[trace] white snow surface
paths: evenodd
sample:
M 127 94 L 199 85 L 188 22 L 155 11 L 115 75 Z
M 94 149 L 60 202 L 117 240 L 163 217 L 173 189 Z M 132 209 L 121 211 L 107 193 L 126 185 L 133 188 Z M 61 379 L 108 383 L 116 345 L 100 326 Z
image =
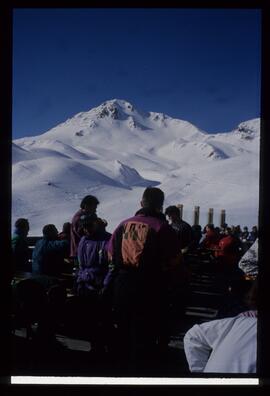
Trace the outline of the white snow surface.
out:
M 165 207 L 174 204 L 184 204 L 183 218 L 192 224 L 194 206 L 200 206 L 200 224 L 206 225 L 208 208 L 214 208 L 214 223 L 219 226 L 220 213 L 221 209 L 226 209 L 227 223 L 231 225 L 252 226 L 258 224 L 260 118 L 242 122 L 233 131 L 209 134 L 186 121 L 172 118 L 162 113 L 148 112 L 135 109 L 133 105 L 124 100 L 112 99 L 93 109 L 78 114 L 41 135 L 14 140 L 12 148 L 13 161 L 12 174 L 13 191 L 12 198 L 12 224 L 19 217 L 28 218 L 30 223 L 30 235 L 40 235 L 45 224 L 54 223 L 60 231 L 63 223 L 71 220 L 72 216 L 79 208 L 81 199 L 88 194 L 96 195 L 100 202 L 97 212 L 100 217 L 105 218 L 108 222 L 107 230 L 111 232 L 124 219 L 131 216 L 139 209 L 142 194 L 146 186 L 157 186 L 165 192 Z

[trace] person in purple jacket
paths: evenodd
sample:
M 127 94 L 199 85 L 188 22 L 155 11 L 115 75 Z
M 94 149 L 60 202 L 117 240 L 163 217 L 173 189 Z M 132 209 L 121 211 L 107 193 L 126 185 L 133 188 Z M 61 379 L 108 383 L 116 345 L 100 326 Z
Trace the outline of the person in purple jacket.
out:
M 94 214 L 84 217 L 82 223 L 82 227 L 85 234 L 80 240 L 78 248 L 78 255 L 79 269 L 77 275 L 77 293 L 81 296 L 88 296 L 94 293 L 100 293 L 104 287 L 104 280 L 106 284 L 106 277 L 108 273 L 108 260 L 107 249 L 111 234 L 106 232 L 104 223 Z
M 78 245 L 82 236 L 83 236 L 83 231 L 81 225 L 81 221 L 80 221 L 82 216 L 87 215 L 95 214 L 96 212 L 97 207 L 99 203 L 98 199 L 95 196 L 89 195 L 83 198 L 80 205 L 80 209 L 75 213 L 72 219 L 71 223 L 70 238 L 71 238 L 70 245 L 71 243 L 70 250 L 70 257 L 75 258 L 77 258 L 77 251 Z
M 81 318 L 86 329 L 88 329 L 91 343 L 91 350 L 98 353 L 103 352 L 105 346 L 109 347 L 110 338 L 110 334 L 111 305 L 105 295 L 104 290 L 109 269 L 108 266 L 108 259 L 107 250 L 108 242 L 112 234 L 105 231 L 106 224 L 94 214 L 84 216 L 82 222 L 82 226 L 84 234 L 79 243 L 78 250 L 78 257 L 79 267 L 76 278 L 77 294 L 79 298 L 81 311 Z
M 156 187 L 149 187 L 144 190 L 141 202 L 141 209 L 132 217 L 120 223 L 114 232 L 109 243 L 109 254 L 110 260 L 109 283 L 113 281 L 113 305 L 119 338 L 118 343 L 118 357 L 122 359 L 123 367 L 129 367 L 129 374 L 141 375 L 149 368 L 153 366 L 158 343 L 163 334 L 166 317 L 164 310 L 169 281 L 181 262 L 181 256 L 177 234 L 169 225 L 163 212 L 164 192 Z

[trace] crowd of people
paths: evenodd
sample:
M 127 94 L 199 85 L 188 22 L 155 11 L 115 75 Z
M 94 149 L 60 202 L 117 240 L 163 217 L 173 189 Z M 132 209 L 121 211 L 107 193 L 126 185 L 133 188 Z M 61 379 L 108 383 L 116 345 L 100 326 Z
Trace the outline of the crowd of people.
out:
M 95 196 L 87 195 L 81 201 L 80 208 L 74 215 L 70 221 L 65 223 L 61 232 L 52 224 L 45 225 L 42 230 L 43 236 L 36 244 L 31 258 L 29 252 L 27 237 L 30 227 L 28 220 L 21 218 L 16 221 L 12 239 L 13 261 L 12 278 L 17 271 L 32 272 L 32 277 L 28 279 L 26 288 L 19 283 L 14 292 L 21 304 L 33 304 L 33 298 L 26 298 L 28 291 L 32 290 L 40 299 L 36 298 L 36 314 L 40 337 L 54 340 L 57 324 L 60 318 L 69 320 L 84 329 L 91 343 L 91 351 L 96 353 L 117 352 L 117 357 L 134 375 L 143 372 L 163 349 L 168 347 L 172 311 L 176 316 L 184 312 L 186 298 L 191 273 L 186 260 L 187 255 L 204 250 L 209 251 L 215 261 L 217 270 L 217 280 L 225 290 L 231 288 L 236 278 L 251 277 L 255 280 L 258 270 L 257 255 L 249 253 L 257 249 L 258 233 L 257 227 L 253 227 L 250 233 L 246 227 L 241 230 L 240 226 L 229 227 L 225 224 L 219 228 L 210 223 L 203 229 L 198 225 L 191 226 L 181 218 L 179 207 L 169 205 L 163 213 L 164 193 L 159 188 L 149 187 L 144 191 L 140 204 L 141 208 L 131 217 L 121 222 L 112 234 L 106 231 L 107 221 L 98 217 L 97 212 L 99 201 Z M 228 370 L 228 365 L 216 366 L 217 370 L 213 370 L 213 364 L 206 364 L 207 357 L 213 348 L 219 329 L 236 327 L 227 320 L 224 324 L 216 323 L 206 354 L 206 341 L 210 323 L 189 330 L 185 338 L 185 349 L 188 363 L 191 371 L 217 371 L 222 368 Z M 59 280 L 69 262 L 75 268 L 73 293 L 75 300 L 67 302 L 66 291 Z M 254 371 L 254 364 L 244 366 L 236 363 L 232 365 L 234 371 L 247 372 Z M 241 323 L 238 332 L 239 338 L 245 317 L 249 319 L 253 338 L 254 328 L 250 316 L 243 315 L 233 323 Z M 255 262 L 251 266 L 250 254 Z M 222 356 L 222 350 L 214 354 Z

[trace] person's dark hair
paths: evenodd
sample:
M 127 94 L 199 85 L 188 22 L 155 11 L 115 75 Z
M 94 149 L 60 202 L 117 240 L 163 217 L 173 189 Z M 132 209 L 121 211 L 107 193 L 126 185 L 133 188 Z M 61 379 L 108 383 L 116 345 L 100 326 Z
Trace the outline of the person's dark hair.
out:
M 81 221 L 81 226 L 85 235 L 90 234 L 90 236 L 93 232 L 95 233 L 102 230 L 101 229 L 99 225 L 99 223 L 102 221 L 95 215 L 97 214 L 92 214 L 84 217 Z
M 170 206 L 166 208 L 165 211 L 165 215 L 170 216 L 172 214 L 176 214 L 179 218 L 180 216 L 180 209 L 176 206 Z
M 64 223 L 62 228 L 62 232 L 66 233 L 70 233 L 71 223 L 69 222 L 65 222 L 67 223 Z
M 15 225 L 16 228 L 22 230 L 20 229 L 24 229 L 28 227 L 29 229 L 29 221 L 27 219 L 23 218 L 20 218 L 16 220 Z
M 144 208 L 155 209 L 161 209 L 163 205 L 164 201 L 164 194 L 162 190 L 158 188 L 154 187 L 147 187 L 144 192 L 142 198 L 142 205 Z
M 207 227 L 211 230 L 215 230 L 214 224 L 207 224 L 206 227 Z
M 105 219 L 98 218 L 97 221 L 100 231 L 101 230 L 105 231 L 106 227 L 107 227 L 108 223 Z
M 58 232 L 58 231 L 55 225 L 53 224 L 48 224 L 44 226 L 42 232 L 44 237 L 51 239 L 57 238 Z
M 94 196 L 90 195 L 88 195 L 84 197 L 81 202 L 80 207 L 81 209 L 85 209 L 85 206 L 90 205 L 98 205 L 99 203 L 98 199 Z
M 96 214 L 94 213 L 92 214 L 84 215 L 80 217 L 80 223 L 81 227 L 85 228 L 87 229 L 92 227 L 94 223 L 98 218 Z

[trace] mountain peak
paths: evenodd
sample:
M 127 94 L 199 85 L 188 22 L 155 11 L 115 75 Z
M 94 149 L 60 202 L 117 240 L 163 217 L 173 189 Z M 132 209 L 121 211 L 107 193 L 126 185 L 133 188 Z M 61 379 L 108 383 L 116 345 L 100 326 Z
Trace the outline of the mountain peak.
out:
M 108 117 L 114 119 L 126 119 L 126 117 L 134 112 L 134 106 L 130 103 L 124 100 L 117 99 L 113 99 L 104 102 L 99 106 L 89 111 L 94 114 L 98 119 Z
M 115 99 L 108 100 L 102 103 L 101 106 L 104 105 L 111 105 L 117 107 L 119 107 L 123 109 L 127 109 L 132 111 L 134 110 L 134 106 L 129 102 L 125 100 L 121 99 L 119 99 L 115 98 Z
M 260 118 L 258 118 L 250 120 L 240 123 L 235 131 L 238 135 L 239 134 L 241 139 L 250 140 L 251 140 L 259 134 L 260 128 Z

